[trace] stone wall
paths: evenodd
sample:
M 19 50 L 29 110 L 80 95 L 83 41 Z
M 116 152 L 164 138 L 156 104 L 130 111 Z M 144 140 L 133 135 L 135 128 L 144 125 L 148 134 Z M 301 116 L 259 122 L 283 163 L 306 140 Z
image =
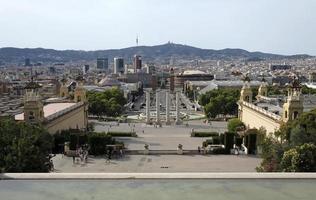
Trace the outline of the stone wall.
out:
M 260 129 L 258 128 L 263 127 L 266 129 L 267 133 L 272 133 L 279 129 L 280 127 L 280 120 L 273 117 L 267 115 L 268 111 L 267 113 L 261 112 L 260 111 L 245 105 L 246 104 L 241 104 L 243 105 L 239 105 L 239 119 L 245 124 L 247 128 L 253 128 Z

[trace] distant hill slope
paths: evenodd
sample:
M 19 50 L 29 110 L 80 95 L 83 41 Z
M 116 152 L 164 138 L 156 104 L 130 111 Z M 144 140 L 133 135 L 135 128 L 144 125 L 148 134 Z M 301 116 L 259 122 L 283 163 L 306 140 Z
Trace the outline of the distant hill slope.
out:
M 114 57 L 119 56 L 125 58 L 127 62 L 132 60 L 133 55 L 138 54 L 142 56 L 144 60 L 149 61 L 159 60 L 166 61 L 172 57 L 184 59 L 240 59 L 251 60 L 291 58 L 291 59 L 300 58 L 307 58 L 312 56 L 306 55 L 294 55 L 288 56 L 273 54 L 258 52 L 251 52 L 241 49 L 224 49 L 220 50 L 202 49 L 190 46 L 171 43 L 153 46 L 142 46 L 119 49 L 102 50 L 92 51 L 66 50 L 60 50 L 37 48 L 29 49 L 31 48 L 25 48 L 25 49 L 8 47 L 6 48 L 0 48 L 0 61 L 11 63 L 24 62 L 25 58 L 30 58 L 34 62 L 57 62 L 80 61 L 80 60 L 91 61 L 99 57 L 107 57 L 111 62 Z

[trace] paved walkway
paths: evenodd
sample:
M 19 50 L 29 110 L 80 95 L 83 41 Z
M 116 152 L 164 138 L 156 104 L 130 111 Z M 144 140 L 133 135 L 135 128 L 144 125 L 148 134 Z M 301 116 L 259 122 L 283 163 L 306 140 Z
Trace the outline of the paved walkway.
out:
M 106 163 L 105 159 L 101 157 L 88 159 L 88 163 L 84 165 L 79 164 L 73 164 L 71 157 L 63 157 L 59 155 L 53 158 L 55 168 L 57 173 L 66 172 L 81 173 L 88 172 L 86 173 L 99 172 L 170 172 L 255 172 L 255 167 L 259 165 L 261 161 L 260 158 L 247 156 L 223 155 L 210 155 L 206 156 L 202 155 L 135 155 L 129 155 L 122 159 L 111 160 L 111 163 Z
M 122 159 L 117 159 L 113 160 L 109 163 L 102 157 L 89 157 L 88 163 L 83 165 L 79 164 L 73 164 L 72 157 L 64 157 L 57 155 L 53 159 L 56 172 L 79 172 L 83 173 L 102 172 L 255 172 L 255 168 L 260 164 L 261 159 L 256 157 L 247 156 L 225 155 L 127 155 Z M 118 126 L 112 122 L 101 122 L 95 121 L 95 131 L 100 132 L 111 130 L 112 131 L 134 131 L 138 134 L 138 138 L 115 138 L 123 141 L 129 150 L 143 150 L 145 144 L 148 144 L 150 150 L 176 150 L 179 143 L 182 144 L 184 150 L 196 150 L 198 146 L 202 146 L 202 142 L 208 138 L 193 138 L 189 136 L 192 129 L 198 130 L 223 132 L 226 131 L 227 122 L 212 122 L 212 125 L 206 124 L 200 120 L 195 121 L 190 121 L 188 126 L 184 125 L 176 126 L 164 126 L 161 128 L 157 128 L 142 123 L 130 124 L 123 123 Z
M 225 132 L 227 124 L 226 122 L 212 122 L 212 125 L 206 124 L 199 120 L 188 122 L 188 126 L 184 125 L 174 126 L 163 126 L 160 128 L 156 128 L 153 126 L 147 125 L 143 123 L 136 123 L 132 124 L 122 123 L 118 127 L 116 123 L 111 122 L 99 122 L 95 121 L 95 131 L 100 132 L 105 131 L 136 131 L 138 137 L 134 138 L 130 137 L 121 138 L 117 138 L 117 140 L 123 141 L 126 147 L 130 150 L 143 150 L 145 144 L 148 144 L 150 150 L 177 150 L 178 144 L 182 144 L 184 150 L 197 150 L 197 147 L 202 145 L 202 142 L 208 138 L 198 138 L 190 137 L 190 133 L 193 128 L 195 130 L 208 131 Z

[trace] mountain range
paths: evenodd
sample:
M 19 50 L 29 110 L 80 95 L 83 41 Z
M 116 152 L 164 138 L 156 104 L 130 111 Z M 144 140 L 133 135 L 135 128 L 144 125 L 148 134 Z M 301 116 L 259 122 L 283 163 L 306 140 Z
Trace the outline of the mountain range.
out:
M 261 52 L 251 52 L 241 49 L 232 49 L 228 48 L 220 50 L 204 49 L 194 47 L 186 45 L 171 43 L 152 46 L 139 46 L 120 49 L 99 50 L 93 51 L 71 50 L 59 50 L 39 48 L 16 48 L 10 47 L 0 48 L 0 63 L 24 63 L 25 58 L 29 58 L 33 63 L 38 62 L 46 63 L 47 62 L 93 61 L 99 58 L 108 58 L 110 62 L 115 57 L 123 57 L 127 62 L 131 62 L 133 56 L 137 54 L 142 56 L 143 60 L 155 62 L 156 61 L 163 63 L 164 61 L 167 62 L 172 58 L 189 60 L 200 59 L 230 60 L 233 59 L 256 60 L 273 60 L 286 58 L 290 59 L 309 58 L 310 56 L 305 54 L 293 55 L 288 56 Z

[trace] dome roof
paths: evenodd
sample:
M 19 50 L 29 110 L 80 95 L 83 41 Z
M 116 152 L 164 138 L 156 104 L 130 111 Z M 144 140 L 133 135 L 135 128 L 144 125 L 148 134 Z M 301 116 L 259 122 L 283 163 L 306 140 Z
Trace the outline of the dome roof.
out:
M 115 78 L 111 76 L 108 76 L 104 78 L 99 82 L 100 87 L 101 86 L 121 86 L 121 83 Z

